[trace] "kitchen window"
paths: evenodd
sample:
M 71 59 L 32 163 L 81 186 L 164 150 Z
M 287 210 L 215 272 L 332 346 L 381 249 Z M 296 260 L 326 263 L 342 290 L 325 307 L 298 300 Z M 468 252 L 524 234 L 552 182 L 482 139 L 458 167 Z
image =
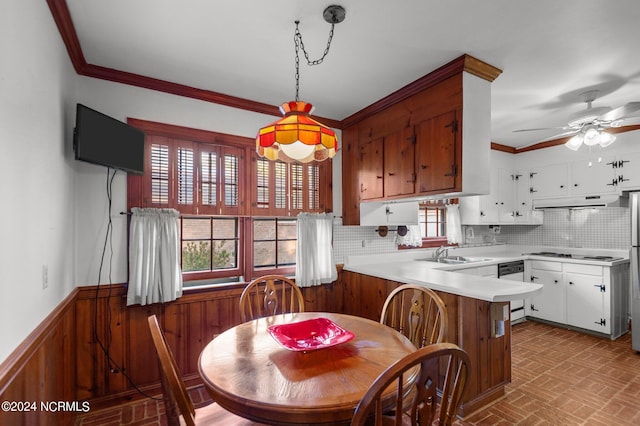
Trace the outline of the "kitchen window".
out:
M 248 281 L 257 276 L 268 274 L 291 275 L 295 273 L 296 253 L 296 215 L 300 212 L 323 212 L 331 208 L 331 162 L 298 164 L 269 161 L 257 156 L 253 139 L 132 119 L 128 123 L 144 130 L 146 135 L 145 175 L 128 175 L 128 207 L 176 208 L 180 213 L 181 261 L 185 286 L 224 282 Z
M 446 229 L 446 208 L 444 202 L 437 200 L 432 200 L 420 203 L 419 208 L 419 225 L 423 241 L 422 247 L 434 247 L 447 244 Z
M 272 273 L 273 270 L 283 271 L 291 273 L 295 272 L 297 232 L 296 219 L 269 218 L 253 218 L 253 267 L 258 276 L 267 273 Z

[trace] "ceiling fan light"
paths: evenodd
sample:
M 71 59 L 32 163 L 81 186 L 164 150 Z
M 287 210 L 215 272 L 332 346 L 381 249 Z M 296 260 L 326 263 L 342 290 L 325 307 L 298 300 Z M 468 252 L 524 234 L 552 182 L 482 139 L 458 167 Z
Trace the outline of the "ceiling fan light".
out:
M 582 134 L 577 134 L 568 140 L 565 144 L 566 147 L 572 150 L 576 151 L 579 149 L 583 142 L 583 138 L 584 138 Z
M 584 134 L 584 141 L 583 139 L 584 144 L 588 146 L 592 146 L 596 145 L 600 143 L 600 132 L 594 127 L 589 127 Z
M 612 134 L 605 132 L 601 132 L 600 136 L 600 140 L 599 143 L 601 147 L 606 147 L 613 143 L 616 139 L 616 136 Z

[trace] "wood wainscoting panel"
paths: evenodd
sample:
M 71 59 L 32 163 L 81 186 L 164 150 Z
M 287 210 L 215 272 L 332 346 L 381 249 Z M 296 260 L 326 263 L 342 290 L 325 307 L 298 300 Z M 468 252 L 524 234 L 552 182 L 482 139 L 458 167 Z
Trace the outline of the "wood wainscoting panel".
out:
M 157 315 L 184 379 L 189 386 L 201 384 L 197 369 L 197 360 L 202 349 L 216 335 L 240 323 L 239 300 L 244 284 L 189 290 L 178 301 L 162 304 L 126 306 L 126 286 L 122 284 L 77 287 L 28 337 L 0 366 L 0 401 L 33 402 L 37 404 L 38 411 L 0 411 L 0 425 L 29 424 L 50 425 L 73 424 L 77 412 L 64 410 L 44 415 L 40 410 L 40 402 L 89 403 L 90 410 L 93 411 L 160 393 L 158 361 L 148 328 L 147 317 L 153 314 Z M 317 286 L 302 288 L 306 311 L 340 312 L 344 304 L 343 285 L 339 282 Z
M 61 302 L 0 366 L 0 401 L 7 401 L 13 404 L 8 410 L 0 410 L 0 425 L 51 425 L 72 424 L 76 414 L 75 410 L 83 409 L 75 390 L 76 381 L 75 334 L 75 312 L 74 305 L 78 290 L 74 290 Z M 72 404 L 60 411 L 57 405 L 59 402 Z

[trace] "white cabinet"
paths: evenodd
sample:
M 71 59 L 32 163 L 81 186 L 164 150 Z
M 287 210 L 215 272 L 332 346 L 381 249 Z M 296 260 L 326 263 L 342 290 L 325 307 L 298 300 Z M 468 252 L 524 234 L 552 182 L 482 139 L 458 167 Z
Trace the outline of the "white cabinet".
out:
M 608 193 L 615 192 L 617 184 L 616 183 L 614 170 L 611 166 L 613 158 L 609 157 L 605 157 L 600 161 L 595 160 L 591 161 L 585 160 L 575 161 L 571 163 L 569 195 L 584 195 Z
M 565 313 L 565 294 L 564 287 L 562 283 L 562 263 L 558 262 L 538 261 L 527 261 L 525 264 L 525 281 L 529 278 L 530 282 L 543 285 L 543 291 L 530 299 L 525 300 L 525 315 L 559 323 L 564 323 Z
M 567 297 L 567 324 L 574 326 L 607 334 L 611 333 L 611 325 L 610 304 L 608 303 L 610 288 L 605 282 L 603 274 L 603 267 L 584 265 L 577 265 L 565 264 L 565 277 Z
M 543 292 L 525 301 L 525 312 L 528 317 L 540 319 L 608 335 L 613 339 L 618 337 L 628 330 L 628 264 L 617 265 L 613 267 L 563 262 L 528 260 L 525 264 L 525 280 L 543 285 Z
M 535 214 L 531 209 L 531 200 L 528 186 L 521 184 L 524 180 L 516 179 L 517 174 L 510 169 L 502 168 L 492 168 L 490 174 L 490 193 L 484 196 L 466 197 L 460 199 L 461 224 L 468 225 L 497 224 L 542 224 L 542 211 Z
M 533 210 L 532 198 L 531 194 L 530 173 L 526 171 L 517 170 L 514 174 L 515 190 L 515 224 L 543 224 L 543 212 L 540 210 Z
M 409 202 L 388 203 L 374 202 L 361 203 L 360 210 L 360 226 L 378 226 L 401 225 L 418 225 L 419 206 L 417 202 Z
M 585 159 L 578 160 L 568 163 L 552 164 L 531 169 L 529 173 L 530 181 L 530 193 L 532 199 L 555 198 L 560 197 L 612 193 L 617 190 L 617 180 L 613 165 L 617 165 L 612 157 L 603 157 L 601 161 L 596 157 L 591 160 Z
M 530 183 L 530 192 L 533 199 L 538 198 L 548 198 L 564 196 L 568 195 L 569 169 L 567 163 L 560 163 L 558 164 L 551 164 L 533 168 L 529 171 Z

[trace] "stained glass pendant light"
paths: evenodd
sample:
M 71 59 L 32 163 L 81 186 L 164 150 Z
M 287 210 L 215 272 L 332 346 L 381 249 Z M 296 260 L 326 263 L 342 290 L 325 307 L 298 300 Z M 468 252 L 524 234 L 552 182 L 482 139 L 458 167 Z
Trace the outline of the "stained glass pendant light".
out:
M 345 10 L 340 6 L 333 5 L 326 8 L 323 14 L 324 18 L 331 26 L 327 46 L 322 57 L 311 62 L 302 42 L 302 37 L 298 28 L 299 21 L 295 21 L 296 27 L 294 38 L 295 44 L 295 64 L 296 92 L 295 101 L 286 102 L 280 106 L 280 110 L 284 117 L 260 129 L 256 137 L 256 150 L 259 156 L 272 160 L 279 160 L 287 162 L 301 162 L 322 161 L 333 157 L 338 149 L 338 140 L 334 131 L 328 127 L 310 117 L 313 108 L 312 104 L 299 100 L 299 51 L 301 48 L 309 65 L 319 65 L 324 59 L 329 51 L 335 24 L 343 21 L 345 17 Z

